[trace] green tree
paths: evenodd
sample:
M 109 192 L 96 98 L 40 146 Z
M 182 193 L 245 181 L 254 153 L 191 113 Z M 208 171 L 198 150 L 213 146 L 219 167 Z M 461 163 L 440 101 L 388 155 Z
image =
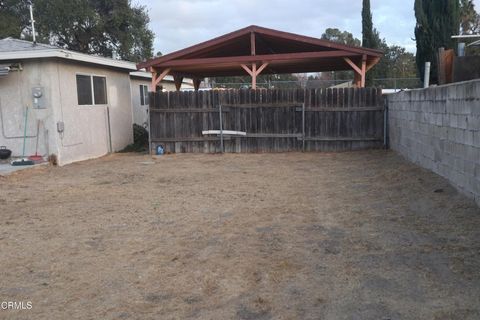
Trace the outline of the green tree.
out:
M 404 78 L 413 78 L 417 76 L 415 61 L 415 55 L 409 52 L 407 52 L 405 48 L 395 45 L 391 45 L 385 52 L 385 59 L 387 62 L 388 68 L 387 77 L 391 78 L 395 78 L 399 77 Z
M 480 25 L 480 15 L 476 12 L 475 7 L 473 0 L 460 0 L 460 28 L 462 34 L 474 34 L 478 32 Z
M 10 0 L 0 0 L 0 39 L 8 37 L 19 37 L 23 30 L 26 25 L 28 24 L 29 20 L 28 6 L 26 1 Z
M 382 81 L 373 81 L 379 78 L 416 78 L 416 73 L 415 56 L 411 53 L 407 52 L 405 48 L 395 45 L 389 46 L 385 40 L 379 40 L 378 31 L 374 35 L 374 39 L 376 43 L 376 47 L 384 52 L 384 55 L 380 61 L 367 75 L 367 84 L 388 87 L 393 87 L 394 80 L 388 82 Z M 338 29 L 329 28 L 321 35 L 323 39 L 349 45 L 360 45 L 360 40 L 354 38 L 352 34 L 346 31 L 342 31 Z M 351 80 L 354 76 L 353 71 L 337 71 L 331 74 L 327 73 L 322 74 L 322 80 Z M 407 87 L 412 86 L 411 81 L 407 81 L 402 85 L 402 81 L 396 81 L 398 86 Z
M 415 0 L 414 9 L 417 23 L 415 29 L 415 35 L 417 47 L 416 61 L 418 72 L 423 81 L 424 73 L 424 65 L 427 61 L 431 62 L 431 79 L 432 83 L 436 83 L 438 79 L 437 53 L 440 47 L 453 48 L 455 43 L 451 38 L 452 35 L 458 34 L 460 22 L 459 0 Z
M 110 57 L 115 56 L 125 60 L 138 61 L 152 57 L 153 48 L 153 33 L 148 28 L 149 17 L 145 7 L 132 4 L 130 0 L 35 0 L 34 5 L 34 11 L 38 36 L 38 41 L 47 42 L 71 50 Z M 5 10 L 6 16 L 27 16 L 28 18 L 23 20 L 16 24 L 11 24 L 16 26 L 10 36 L 31 38 L 31 30 L 29 25 L 28 9 L 26 13 L 24 9 L 29 2 L 25 0 L 17 0 L 18 5 Z M 8 2 L 13 0 L 2 0 Z
M 361 46 L 361 43 L 359 39 L 354 38 L 353 34 L 349 32 L 345 31 L 342 31 L 336 28 L 327 28 L 321 37 L 323 39 L 339 43 L 347 45 L 356 46 Z
M 361 41 L 353 36 L 353 34 L 347 31 L 342 31 L 336 28 L 327 28 L 320 38 L 330 41 L 347 45 L 356 46 L 361 46 Z M 332 75 L 331 80 L 352 80 L 354 76 L 352 71 L 335 71 Z

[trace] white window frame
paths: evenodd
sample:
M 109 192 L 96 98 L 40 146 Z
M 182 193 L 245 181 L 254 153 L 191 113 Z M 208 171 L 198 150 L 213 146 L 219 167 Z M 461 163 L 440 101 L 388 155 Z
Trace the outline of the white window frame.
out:
M 142 94 L 143 92 L 143 96 L 144 97 L 140 96 L 140 106 L 148 106 L 149 104 L 149 87 L 148 85 L 140 84 L 139 86 L 143 88 L 140 93 Z M 142 105 L 142 97 L 144 102 Z M 147 101 L 148 99 L 148 103 L 144 103 Z
M 77 73 L 76 72 L 75 77 L 77 96 L 77 106 L 82 107 L 103 106 L 107 106 L 109 101 L 107 86 L 107 77 L 108 76 L 99 74 L 81 73 Z M 90 81 L 92 100 L 92 104 L 78 104 L 78 92 L 77 79 L 77 75 L 90 77 Z M 106 102 L 108 103 L 102 104 L 95 104 L 95 98 L 93 81 L 93 77 L 101 77 L 105 79 L 105 88 Z

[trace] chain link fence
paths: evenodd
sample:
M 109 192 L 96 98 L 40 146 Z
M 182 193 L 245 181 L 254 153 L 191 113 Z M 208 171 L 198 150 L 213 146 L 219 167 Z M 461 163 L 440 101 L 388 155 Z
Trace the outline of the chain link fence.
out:
M 307 80 L 285 81 L 279 81 L 257 82 L 257 88 L 272 89 L 288 89 L 303 88 L 310 89 L 314 88 L 351 87 L 353 86 L 353 80 L 328 80 L 311 79 Z M 395 91 L 403 89 L 407 89 L 422 88 L 422 83 L 420 78 L 383 78 L 379 79 L 373 79 L 371 87 L 378 87 L 384 89 L 391 89 Z M 204 88 L 207 89 L 246 89 L 251 87 L 250 83 L 235 82 L 227 83 L 223 83 L 212 81 L 207 83 Z

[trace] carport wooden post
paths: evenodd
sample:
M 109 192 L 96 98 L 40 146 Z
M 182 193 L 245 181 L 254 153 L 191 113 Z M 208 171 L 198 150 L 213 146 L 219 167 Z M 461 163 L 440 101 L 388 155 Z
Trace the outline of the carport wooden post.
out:
M 302 152 L 305 152 L 305 101 L 302 105 Z M 305 92 L 306 94 L 306 91 Z
M 246 64 L 241 64 L 241 67 L 251 76 L 252 80 L 251 84 L 252 88 L 252 89 L 256 89 L 257 80 L 257 76 L 268 66 L 268 62 L 262 62 L 262 64 L 257 70 L 257 63 L 253 62 L 250 69 Z M 256 39 L 255 32 L 250 32 L 250 42 L 251 56 L 256 56 Z
M 367 59 L 366 55 L 364 55 L 362 56 L 361 71 L 361 87 L 364 88 L 366 83 L 366 63 Z
M 366 71 L 367 59 L 365 55 L 363 55 L 361 65 L 360 67 L 355 64 L 350 58 L 343 58 L 343 60 L 350 65 L 355 73 L 355 85 L 359 88 L 364 88 L 365 86 L 365 77 Z
M 367 56 L 363 54 L 362 58 L 361 65 L 360 67 L 355 64 L 351 59 L 345 57 L 344 60 L 346 62 L 351 66 L 354 71 L 354 81 L 356 86 L 359 87 L 365 87 L 366 83 L 366 72 L 367 72 L 380 61 L 380 57 L 377 57 L 373 58 L 371 62 L 367 65 Z
M 219 119 L 220 137 L 220 145 L 221 153 L 224 153 L 224 149 L 223 132 L 223 122 L 222 111 L 222 107 L 220 103 L 219 108 Z
M 362 88 L 365 87 L 365 81 L 367 68 L 366 66 L 366 62 L 367 58 L 365 54 L 362 57 L 361 65 L 360 67 L 355 64 L 350 58 L 344 57 L 344 61 L 348 63 L 351 66 L 355 73 L 354 77 L 355 85 Z

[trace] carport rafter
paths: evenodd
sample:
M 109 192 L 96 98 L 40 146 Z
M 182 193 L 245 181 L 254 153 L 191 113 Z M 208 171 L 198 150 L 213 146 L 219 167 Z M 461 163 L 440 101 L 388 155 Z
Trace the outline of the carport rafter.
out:
M 241 64 L 241 67 L 251 76 L 252 80 L 252 89 L 256 89 L 256 80 L 258 75 L 268 66 L 268 62 L 264 62 L 257 70 L 257 64 L 255 63 L 253 63 L 251 68 L 244 64 Z

